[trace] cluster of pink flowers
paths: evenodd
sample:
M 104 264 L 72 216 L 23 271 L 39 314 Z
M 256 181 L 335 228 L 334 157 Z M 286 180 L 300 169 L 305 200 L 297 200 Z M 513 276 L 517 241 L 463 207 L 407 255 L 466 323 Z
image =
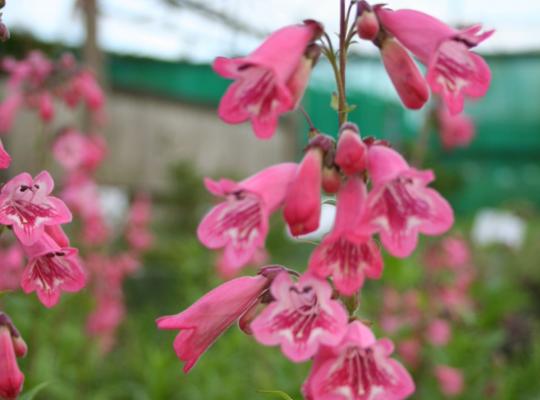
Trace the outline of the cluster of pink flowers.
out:
M 270 215 L 281 212 L 291 234 L 295 237 L 313 232 L 319 227 L 323 192 L 337 197 L 337 210 L 333 227 L 313 251 L 303 275 L 280 265 L 263 266 L 257 275 L 232 279 L 211 291 L 186 310 L 178 314 L 159 318 L 156 323 L 160 329 L 180 329 L 173 346 L 186 372 L 226 329 L 237 322 L 242 330 L 263 345 L 280 346 L 284 356 L 294 362 L 312 361 L 312 369 L 303 386 L 304 398 L 312 400 L 404 399 L 414 392 L 414 383 L 405 368 L 390 356 L 395 348 L 389 339 L 376 339 L 370 328 L 355 317 L 349 305 L 362 288 L 366 279 L 379 279 L 383 273 L 383 258 L 374 237 L 378 236 L 385 249 L 395 257 L 408 257 L 417 246 L 419 234 L 440 236 L 452 226 L 454 217 L 449 203 L 429 185 L 434 179 L 433 171 L 415 169 L 386 142 L 362 137 L 356 125 L 346 121 L 339 128 L 337 141 L 312 127 L 302 161 L 271 166 L 240 182 L 205 179 L 206 189 L 221 200 L 204 217 L 197 230 L 198 239 L 209 249 L 220 250 L 223 269 L 232 275 L 264 255 Z M 360 0 L 355 27 L 361 38 L 372 40 L 381 50 L 384 64 L 404 104 L 411 108 L 420 108 L 429 98 L 429 88 L 442 96 L 451 114 L 461 112 L 464 96 L 478 97 L 484 94 L 489 84 L 489 69 L 483 60 L 469 50 L 492 33 L 479 34 L 480 26 L 458 31 L 423 13 L 408 10 L 392 11 L 382 6 L 372 7 Z M 309 79 L 310 72 L 321 52 L 335 58 L 322 24 L 308 19 L 303 24 L 285 27 L 275 32 L 249 56 L 231 59 L 220 57 L 214 62 L 214 70 L 223 77 L 234 80 L 222 98 L 218 113 L 225 122 L 235 124 L 249 120 L 257 137 L 267 140 L 275 133 L 279 116 L 298 107 Z M 405 48 L 417 56 L 428 67 L 427 76 L 423 77 Z M 340 32 L 342 39 L 351 37 Z M 343 79 L 337 88 L 343 90 Z
M 25 293 L 36 292 L 40 301 L 47 307 L 56 306 L 62 292 L 75 292 L 80 290 L 90 281 L 97 309 L 89 316 L 88 333 L 98 336 L 102 350 L 107 352 L 114 343 L 115 333 L 125 314 L 122 290 L 123 279 L 138 270 L 141 256 L 153 242 L 149 229 L 151 204 L 149 197 L 141 194 L 136 197 L 121 233 L 126 243 L 124 252 L 110 255 L 106 246 L 112 238 L 94 175 L 108 153 L 105 139 L 97 133 L 85 134 L 67 126 L 51 139 L 51 148 L 41 151 L 51 151 L 57 162 L 63 167 L 65 182 L 59 198 L 51 195 L 54 188 L 53 178 L 46 170 L 33 177 L 24 171 L 8 181 L 0 188 L 0 224 L 14 232 L 15 242 L 2 243 L 0 271 L 0 291 L 13 291 L 21 287 Z M 0 106 L 0 134 L 10 130 L 17 111 L 22 107 L 37 109 L 44 125 L 54 119 L 54 98 L 59 99 L 72 109 L 83 102 L 92 117 L 93 132 L 103 120 L 104 95 L 91 72 L 79 66 L 71 55 L 65 55 L 56 63 L 37 52 L 33 52 L 24 60 L 3 59 L 3 67 L 9 74 L 6 90 L 7 96 Z M 15 356 L 23 356 L 27 350 L 19 334 L 7 316 L 0 312 L 0 398 L 16 399 L 22 389 L 24 377 L 17 365 Z M 61 226 L 72 221 L 72 211 L 81 223 L 80 241 L 83 245 L 83 255 L 71 245 Z M 0 168 L 8 168 L 11 158 L 0 145 Z M 23 269 L 25 255 L 29 261 Z M 83 264 L 89 267 L 88 272 L 83 268 Z
M 470 289 L 475 277 L 474 267 L 471 262 L 469 246 L 463 238 L 456 236 L 449 236 L 427 249 L 424 255 L 423 282 L 420 289 L 410 289 L 402 293 L 390 287 L 385 287 L 381 323 L 381 327 L 392 336 L 401 338 L 396 351 L 413 371 L 433 362 L 422 349 L 432 347 L 445 348 L 452 339 L 452 325 L 461 322 L 464 316 L 472 312 L 474 307 L 470 297 Z M 464 378 L 461 370 L 442 364 L 436 364 L 432 370 L 439 383 L 441 392 L 447 396 L 459 395 L 464 390 Z

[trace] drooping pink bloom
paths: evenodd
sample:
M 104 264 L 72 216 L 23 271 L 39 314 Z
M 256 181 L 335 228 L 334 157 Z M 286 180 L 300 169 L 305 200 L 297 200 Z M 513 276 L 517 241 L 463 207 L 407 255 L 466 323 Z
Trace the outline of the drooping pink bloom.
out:
M 25 377 L 19 368 L 17 361 L 17 357 L 25 357 L 27 350 L 26 344 L 8 316 L 0 311 L 0 398 L 7 400 L 13 400 L 17 399 L 22 389 Z
M 21 243 L 28 246 L 36 242 L 42 236 L 45 226 L 64 224 L 70 222 L 72 217 L 71 213 L 62 200 L 49 195 L 54 187 L 53 179 L 47 171 L 43 171 L 33 178 L 27 173 L 22 173 L 9 180 L 2 188 L 0 192 L 0 223 L 5 225 L 12 226 L 15 234 Z
M 312 370 L 303 388 L 309 399 L 314 400 L 393 400 L 404 399 L 413 393 L 415 389 L 414 383 L 406 370 L 401 364 L 389 357 L 394 349 L 393 343 L 388 339 L 376 340 L 370 329 L 357 320 L 349 324 L 348 331 L 341 343 L 334 347 L 325 347 L 315 358 Z
M 13 290 L 17 290 L 19 287 L 21 275 L 22 275 L 24 258 L 21 247 L 16 243 L 14 243 L 7 248 L 0 249 L 0 291 Z
M 426 337 L 431 344 L 435 346 L 445 346 L 449 341 L 451 337 L 451 331 L 449 323 L 443 319 L 438 318 L 431 321 L 428 326 L 426 333 Z
M 224 255 L 229 266 L 241 266 L 247 264 L 258 249 L 263 248 L 268 231 L 268 222 L 270 214 L 280 207 L 284 200 L 286 191 L 297 167 L 295 163 L 283 163 L 268 168 L 238 183 L 224 179 L 219 181 L 205 180 L 206 187 L 214 195 L 224 197 L 225 201 L 214 207 L 202 220 L 197 231 L 198 238 L 207 247 L 213 249 L 224 248 Z
M 271 34 L 265 42 L 247 57 L 230 59 L 218 56 L 213 65 L 214 70 L 221 76 L 236 80 L 228 89 L 221 100 L 218 111 L 219 116 L 227 123 L 236 124 L 251 120 L 252 126 L 256 136 L 262 139 L 269 139 L 276 131 L 279 115 L 294 109 L 304 93 L 315 56 L 310 45 L 322 32 L 322 26 L 318 23 L 310 20 L 304 24 L 285 27 Z
M 458 369 L 443 365 L 439 365 L 435 367 L 435 375 L 439 383 L 440 388 L 442 393 L 449 397 L 453 397 L 458 395 L 462 393 L 464 385 L 464 381 L 462 372 Z
M 55 159 L 65 168 L 70 171 L 82 168 L 89 172 L 95 170 L 101 163 L 106 155 L 107 149 L 106 144 L 102 136 L 96 135 L 85 135 L 73 129 L 68 129 L 55 139 L 52 149 Z
M 69 292 L 76 292 L 82 289 L 86 283 L 86 277 L 79 258 L 77 249 L 66 246 L 67 238 L 63 235 L 59 235 L 47 227 L 45 231 L 36 242 L 28 246 L 22 246 L 29 260 L 21 278 L 21 287 L 25 293 L 36 292 L 41 303 L 49 308 L 57 304 L 62 291 Z
M 159 329 L 180 330 L 174 342 L 174 348 L 179 359 L 185 362 L 183 370 L 187 373 L 195 364 L 200 357 L 215 341 L 220 335 L 234 323 L 256 302 L 258 298 L 267 287 L 268 279 L 262 275 L 252 277 L 240 277 L 222 284 L 205 295 L 186 310 L 176 315 L 161 317 L 156 320 Z
M 478 98 L 485 95 L 489 87 L 491 79 L 491 72 L 483 58 L 469 50 L 491 36 L 494 31 L 481 32 L 482 26 L 476 25 L 460 31 L 450 27 L 434 17 L 418 11 L 405 9 L 393 11 L 383 7 L 376 7 L 376 13 L 385 29 L 394 36 L 428 68 L 426 78 L 433 92 L 441 95 L 451 114 L 455 115 L 463 110 L 464 97 Z
M 475 126 L 471 118 L 464 114 L 452 115 L 445 109 L 441 109 L 438 113 L 438 117 L 440 129 L 440 135 L 443 146 L 447 149 L 453 149 L 457 147 L 467 147 L 473 139 L 475 135 Z
M 319 225 L 321 210 L 321 194 L 323 151 L 317 147 L 311 147 L 307 152 L 298 168 L 286 194 L 283 215 L 288 225 L 292 235 L 296 236 L 309 233 L 315 231 Z
M 420 109 L 426 102 L 429 98 L 429 88 L 417 65 L 400 43 L 392 38 L 385 38 L 380 45 L 381 56 L 386 70 L 403 104 L 410 109 Z
M 368 170 L 373 183 L 373 188 L 368 197 L 368 218 L 373 226 L 380 234 L 383 245 L 393 255 L 397 257 L 406 257 L 411 254 L 417 245 L 418 233 L 429 235 L 438 235 L 443 233 L 451 227 L 454 219 L 452 209 L 446 200 L 437 192 L 426 186 L 435 179 L 432 171 L 420 171 L 410 167 L 399 153 L 387 147 L 375 145 L 371 147 L 368 153 Z
M 0 169 L 5 169 L 9 167 L 11 163 L 12 159 L 5 149 L 2 142 L 0 140 Z
M 286 357 L 295 362 L 305 361 L 313 356 L 318 350 L 321 345 L 334 346 L 341 341 L 347 329 L 348 316 L 342 305 L 337 301 L 331 299 L 332 293 L 332 288 L 327 282 L 309 275 L 303 275 L 297 283 L 293 282 L 287 272 L 282 272 L 274 280 L 270 288 L 274 300 L 251 324 L 251 329 L 256 340 L 265 345 L 273 346 L 279 344 Z
M 22 96 L 18 93 L 14 93 L 6 97 L 4 101 L 0 105 L 0 133 L 3 134 L 9 132 L 11 129 L 16 115 L 19 109 L 23 105 L 23 100 Z
M 362 140 L 357 126 L 347 122 L 341 129 L 336 151 L 335 162 L 345 174 L 350 175 L 361 173 L 366 168 L 367 158 L 367 147 Z
M 371 239 L 369 229 L 362 220 L 364 216 L 366 201 L 366 187 L 360 177 L 350 177 L 346 183 L 341 188 L 338 194 L 337 211 L 336 218 L 333 229 L 313 252 L 309 261 L 309 271 L 316 276 L 323 278 L 331 275 L 337 290 L 341 293 L 349 296 L 355 293 L 363 284 L 365 278 L 378 279 L 382 275 L 383 263 L 377 244 Z

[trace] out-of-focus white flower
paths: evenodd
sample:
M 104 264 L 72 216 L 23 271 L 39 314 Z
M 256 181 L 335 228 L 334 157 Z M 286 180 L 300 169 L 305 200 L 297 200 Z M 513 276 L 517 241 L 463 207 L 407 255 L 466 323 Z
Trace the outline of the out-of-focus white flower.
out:
M 517 250 L 521 248 L 525 237 L 526 225 L 523 220 L 511 212 L 493 209 L 483 209 L 477 213 L 472 230 L 472 237 L 475 243 L 482 245 L 486 245 L 494 243 L 498 243 L 506 245 Z

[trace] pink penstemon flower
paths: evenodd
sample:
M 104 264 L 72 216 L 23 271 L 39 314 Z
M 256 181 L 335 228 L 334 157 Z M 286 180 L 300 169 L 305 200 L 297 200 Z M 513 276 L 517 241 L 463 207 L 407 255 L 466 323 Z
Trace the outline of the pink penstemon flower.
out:
M 82 289 L 86 283 L 86 276 L 78 256 L 78 250 L 69 246 L 68 240 L 61 228 L 57 227 L 47 227 L 44 232 L 36 242 L 31 245 L 25 245 L 21 243 L 24 251 L 29 259 L 28 263 L 24 270 L 21 280 L 21 287 L 25 293 L 36 292 L 41 303 L 49 308 L 57 304 L 62 291 L 69 292 L 76 292 Z
M 355 400 L 372 399 L 399 400 L 407 397 L 414 392 L 414 384 L 409 374 L 401 364 L 389 357 L 394 349 L 392 342 L 388 339 L 376 340 L 370 329 L 358 321 L 350 322 L 346 335 L 336 347 L 325 347 L 316 355 L 311 372 L 303 388 L 304 393 L 308 399 L 317 400 Z
M 0 169 L 4 169 L 9 167 L 12 161 L 11 157 L 5 149 L 2 142 L 0 140 Z
M 320 24 L 314 21 L 307 21 L 303 24 L 285 27 L 275 32 L 258 48 L 248 56 L 231 59 L 219 57 L 215 61 L 213 67 L 216 72 L 223 77 L 236 80 L 225 93 L 219 105 L 218 114 L 227 123 L 235 124 L 250 120 L 256 136 L 262 139 L 268 139 L 275 133 L 279 116 L 284 113 L 293 110 L 298 104 L 306 87 L 312 66 L 318 55 L 317 49 L 309 45 L 323 32 Z
M 378 279 L 382 275 L 383 262 L 378 247 L 371 238 L 370 228 L 363 221 L 366 204 L 366 187 L 360 177 L 352 176 L 342 186 L 338 194 L 336 221 L 332 230 L 317 247 L 312 254 L 309 261 L 309 272 L 321 278 L 325 278 L 331 275 L 337 290 L 341 293 L 348 296 L 353 295 L 363 284 L 365 278 Z
M 270 346 L 280 344 L 283 352 L 290 360 L 297 362 L 304 361 L 312 357 L 318 350 L 321 345 L 334 346 L 340 342 L 347 330 L 347 313 L 339 302 L 331 299 L 332 293 L 332 288 L 327 282 L 309 275 L 302 275 L 296 283 L 292 281 L 288 273 L 282 272 L 274 280 L 270 288 L 274 301 L 251 323 L 251 330 L 256 340 L 263 344 Z
M 22 173 L 13 178 L 4 185 L 0 192 L 0 223 L 5 225 L 12 226 L 15 234 L 23 245 L 31 245 L 41 238 L 46 226 L 63 224 L 71 221 L 72 215 L 62 200 L 50 195 L 54 187 L 53 179 L 47 171 L 43 171 L 33 178 L 27 173 Z
M 452 115 L 445 108 L 441 107 L 438 111 L 437 116 L 438 118 L 441 141 L 445 149 L 450 150 L 459 147 L 467 147 L 475 137 L 475 127 L 474 123 L 470 117 L 464 114 Z
M 22 389 L 25 377 L 19 368 L 17 361 L 17 357 L 24 357 L 27 352 L 27 348 L 26 344 L 8 316 L 0 311 L 0 398 L 7 400 L 13 400 L 17 399 Z
M 411 254 L 417 245 L 418 233 L 429 235 L 438 235 L 443 233 L 451 227 L 454 219 L 452 209 L 446 200 L 437 192 L 427 186 L 434 178 L 432 171 L 420 171 L 408 166 L 407 162 L 396 152 L 388 147 L 375 145 L 371 147 L 368 153 L 368 170 L 373 183 L 373 188 L 367 199 L 368 218 L 373 228 L 379 232 L 384 247 L 393 255 L 397 257 L 406 257 Z
M 213 249 L 224 248 L 224 256 L 228 265 L 233 267 L 244 265 L 250 261 L 257 250 L 263 248 L 268 231 L 268 220 L 270 215 L 282 205 L 286 191 L 297 167 L 295 163 L 283 163 L 268 168 L 238 183 L 223 179 L 219 181 L 205 180 L 206 187 L 214 195 L 224 197 L 224 201 L 213 208 L 203 219 L 199 225 L 197 232 L 199 240 L 207 247 Z
M 271 281 L 282 268 L 272 267 L 262 269 L 259 275 L 252 277 L 242 277 L 231 280 L 217 287 L 205 295 L 186 310 L 176 315 L 161 317 L 156 320 L 159 329 L 181 329 L 174 342 L 174 347 L 179 359 L 185 362 L 184 369 L 186 373 L 192 368 L 201 356 L 215 341 L 222 333 L 238 320 L 258 302 L 259 298 L 267 288 Z
M 480 33 L 482 27 L 477 25 L 461 30 L 454 29 L 435 18 L 422 12 L 406 9 L 393 11 L 378 5 L 375 10 L 380 22 L 385 29 L 394 36 L 427 67 L 426 78 L 433 92 L 439 94 L 443 99 L 450 113 L 454 115 L 463 111 L 464 97 L 478 98 L 485 95 L 489 87 L 491 79 L 490 69 L 484 59 L 470 50 L 491 36 L 494 31 L 488 31 Z
M 453 397 L 457 396 L 463 392 L 464 380 L 462 372 L 458 369 L 454 368 L 444 365 L 437 365 L 435 368 L 435 375 L 437 379 L 442 393 L 449 397 Z

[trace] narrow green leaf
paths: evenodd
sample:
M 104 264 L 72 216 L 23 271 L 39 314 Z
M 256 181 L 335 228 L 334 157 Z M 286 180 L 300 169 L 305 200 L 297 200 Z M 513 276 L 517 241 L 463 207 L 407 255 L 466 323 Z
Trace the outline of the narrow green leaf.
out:
M 49 382 L 42 382 L 42 383 L 36 386 L 32 389 L 31 390 L 24 393 L 19 397 L 19 400 L 33 400 L 36 395 L 40 392 L 47 386 L 51 383 Z
M 339 107 L 339 103 L 337 94 L 336 93 L 332 93 L 331 99 L 330 106 L 333 110 L 338 111 Z
M 272 394 L 280 397 L 284 400 L 293 400 L 291 396 L 290 396 L 286 393 L 282 391 L 270 390 L 258 390 L 259 393 L 270 394 Z

